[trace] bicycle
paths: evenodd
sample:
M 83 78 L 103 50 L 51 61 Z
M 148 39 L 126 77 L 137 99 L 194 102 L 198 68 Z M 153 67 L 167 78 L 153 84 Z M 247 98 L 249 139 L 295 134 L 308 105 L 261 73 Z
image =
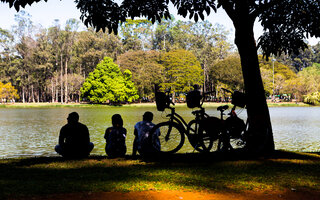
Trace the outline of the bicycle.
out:
M 190 143 L 194 149 L 200 152 L 208 152 L 212 148 L 214 139 L 218 139 L 218 133 L 215 134 L 214 130 L 210 132 L 206 126 L 210 120 L 216 121 L 220 119 L 213 117 L 209 117 L 205 112 L 204 108 L 202 108 L 202 101 L 200 105 L 200 110 L 194 111 L 191 113 L 195 115 L 195 119 L 187 123 L 180 115 L 175 112 L 175 108 L 170 105 L 174 105 L 170 98 L 170 90 L 165 93 L 161 92 L 156 93 L 156 102 L 158 111 L 163 111 L 166 109 L 170 109 L 172 112 L 165 117 L 169 117 L 169 120 L 165 122 L 162 122 L 153 127 L 150 132 L 151 136 L 154 137 L 155 130 L 160 129 L 160 134 L 159 138 L 161 147 L 160 152 L 163 153 L 174 153 L 180 150 L 184 143 L 186 134 Z M 156 141 L 153 137 L 152 141 Z M 204 94 L 202 98 L 204 100 Z
M 232 101 L 233 107 L 229 113 L 229 117 L 224 120 L 225 111 L 229 109 L 229 105 L 220 106 L 216 109 L 220 112 L 221 127 L 218 141 L 216 145 L 216 151 L 231 151 L 235 149 L 240 149 L 245 147 L 246 143 L 246 130 L 248 126 L 248 120 L 246 123 L 236 115 L 238 114 L 235 111 L 237 106 L 243 108 L 246 106 L 245 97 L 244 93 L 238 92 L 239 91 L 232 92 L 224 88 L 222 88 L 223 91 L 232 94 Z

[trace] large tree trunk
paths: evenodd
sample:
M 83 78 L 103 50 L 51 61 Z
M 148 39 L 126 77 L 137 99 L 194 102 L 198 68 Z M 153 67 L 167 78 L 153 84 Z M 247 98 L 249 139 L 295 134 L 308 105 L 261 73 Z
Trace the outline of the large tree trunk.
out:
M 254 18 L 251 17 L 243 4 L 238 7 L 238 14 L 236 19 L 233 19 L 236 31 L 235 40 L 235 44 L 237 45 L 241 60 L 242 69 L 245 87 L 245 91 L 247 99 L 247 110 L 249 126 L 248 129 L 247 147 L 250 152 L 260 154 L 273 152 L 274 148 L 274 143 L 272 129 L 268 107 L 266 101 L 265 93 L 260 71 L 256 45 L 253 32 Z

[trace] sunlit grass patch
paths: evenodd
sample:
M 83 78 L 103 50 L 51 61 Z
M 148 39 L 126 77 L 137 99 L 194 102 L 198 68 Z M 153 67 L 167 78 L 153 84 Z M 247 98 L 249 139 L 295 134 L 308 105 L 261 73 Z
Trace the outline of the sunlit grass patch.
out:
M 227 187 L 231 190 L 236 191 L 242 191 L 246 190 L 253 191 L 260 191 L 265 192 L 279 190 L 279 188 L 273 185 L 263 183 L 253 180 L 249 180 L 251 181 L 237 181 L 236 183 L 228 185 Z
M 299 154 L 291 153 L 290 156 L 283 156 L 251 160 L 232 160 L 206 161 L 211 159 L 207 159 L 204 161 L 186 162 L 173 160 L 169 162 L 148 162 L 140 160 L 132 160 L 127 158 L 111 159 L 98 156 L 80 160 L 65 160 L 59 157 L 53 158 L 9 159 L 0 160 L 0 197 L 15 196 L 25 196 L 45 194 L 82 192 L 103 192 L 116 191 L 120 192 L 154 190 L 212 191 L 217 192 L 273 191 L 281 191 L 289 189 L 320 190 L 320 160 L 317 156 L 313 156 L 308 154 Z

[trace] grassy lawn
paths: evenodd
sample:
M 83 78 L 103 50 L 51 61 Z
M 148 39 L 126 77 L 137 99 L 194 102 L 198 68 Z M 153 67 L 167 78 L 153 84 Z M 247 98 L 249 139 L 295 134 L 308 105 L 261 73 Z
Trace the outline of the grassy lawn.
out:
M 30 197 L 36 195 L 57 194 L 83 192 L 101 192 L 118 191 L 123 192 L 153 190 L 171 190 L 229 192 L 264 191 L 300 190 L 309 191 L 320 191 L 320 158 L 319 154 L 295 153 L 278 151 L 273 155 L 265 158 L 251 159 L 213 153 L 208 155 L 192 154 L 179 154 L 155 161 L 134 160 L 129 157 L 118 159 L 108 159 L 102 156 L 96 156 L 81 160 L 66 160 L 60 157 L 12 159 L 0 159 L 0 199 L 23 197 Z

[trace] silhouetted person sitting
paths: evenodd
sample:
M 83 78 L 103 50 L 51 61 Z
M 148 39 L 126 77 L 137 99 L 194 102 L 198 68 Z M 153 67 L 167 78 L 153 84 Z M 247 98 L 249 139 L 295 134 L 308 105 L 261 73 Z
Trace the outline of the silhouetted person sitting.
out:
M 111 158 L 120 157 L 124 157 L 126 153 L 126 145 L 125 141 L 127 132 L 125 128 L 123 128 L 123 121 L 120 114 L 116 114 L 112 116 L 112 127 L 107 128 L 105 132 L 104 138 L 106 139 L 106 145 L 105 150 L 107 155 Z
M 137 150 L 141 156 L 151 156 L 153 155 L 160 150 L 160 143 L 159 139 L 160 131 L 158 128 L 155 133 L 157 137 L 152 137 L 153 141 L 151 139 L 150 130 L 156 125 L 152 123 L 153 117 L 153 113 L 148 111 L 144 113 L 143 117 L 143 121 L 138 122 L 134 127 L 134 132 L 135 138 L 133 146 L 133 151 L 132 155 L 136 157 Z
M 88 130 L 87 126 L 79 122 L 79 116 L 77 112 L 73 112 L 71 113 L 70 113 L 67 119 L 68 123 L 61 128 L 59 138 L 59 143 L 55 148 L 56 152 L 64 157 L 73 158 L 80 158 L 87 157 L 90 153 L 94 147 L 93 143 L 90 142 L 89 130 Z

